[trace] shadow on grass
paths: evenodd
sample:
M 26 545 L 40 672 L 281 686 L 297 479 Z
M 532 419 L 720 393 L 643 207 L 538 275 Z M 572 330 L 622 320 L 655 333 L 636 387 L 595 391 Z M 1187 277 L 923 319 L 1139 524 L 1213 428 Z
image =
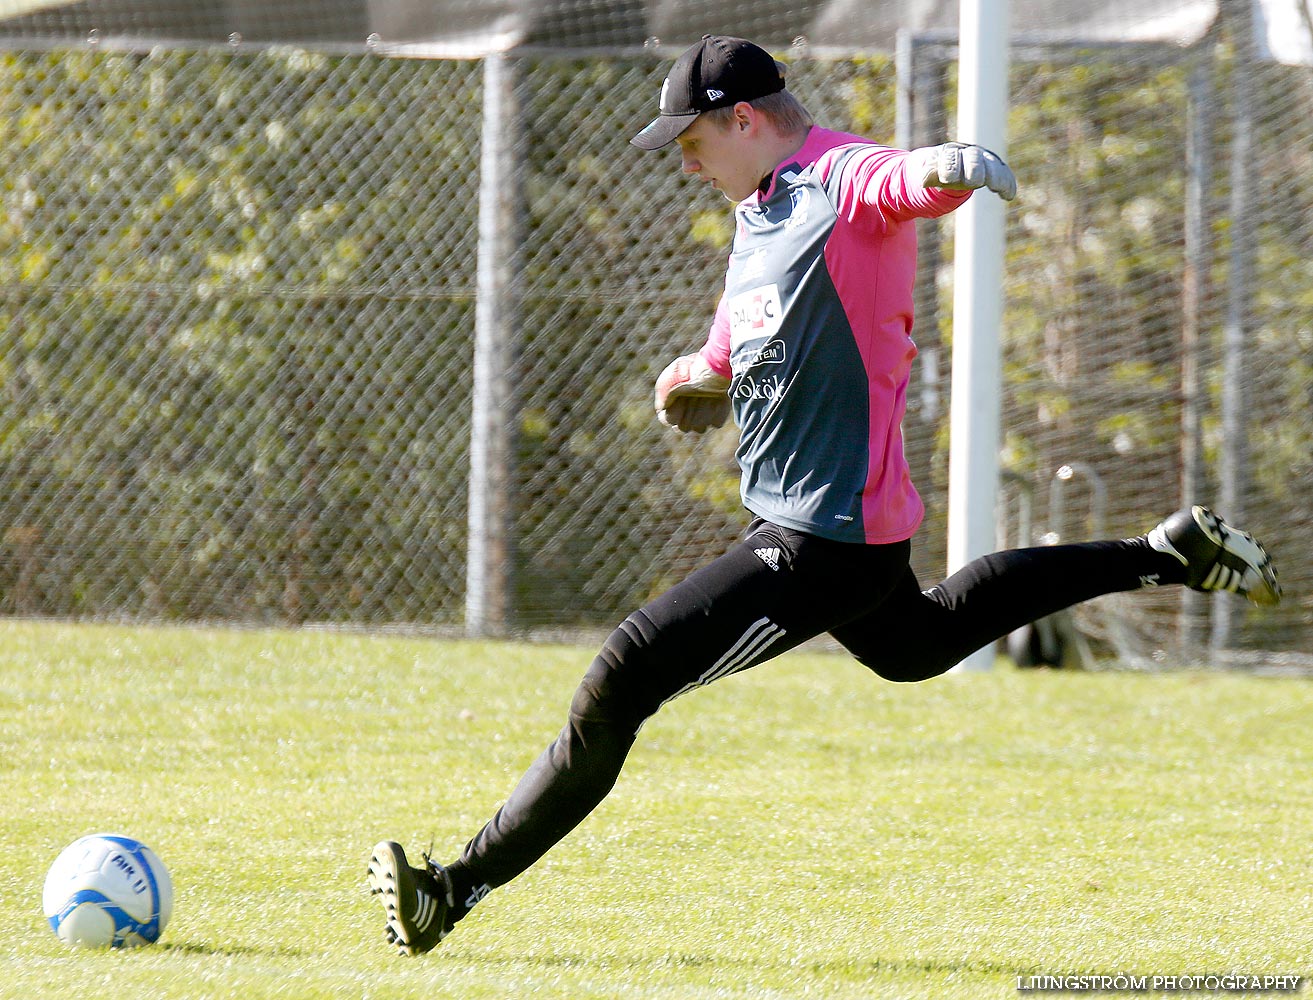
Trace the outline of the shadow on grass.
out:
M 458 957 L 473 966 L 552 969 L 592 967 L 601 970 L 646 968 L 653 969 L 708 969 L 764 971 L 766 967 L 759 960 L 727 959 L 722 955 L 698 953 L 640 954 L 636 955 L 568 953 L 511 957 L 464 952 Z M 1009 981 L 1036 973 L 1039 969 L 1035 965 L 1020 966 L 983 961 L 957 960 L 871 958 L 867 959 L 841 959 L 783 963 L 777 966 L 782 974 L 795 975 L 800 972 L 821 976 L 856 978 L 873 975 L 952 974 L 1003 978 Z
M 199 942 L 170 942 L 162 942 L 155 947 L 159 950 L 179 953 L 186 955 L 232 957 L 247 956 L 260 956 L 268 958 L 286 957 L 300 957 L 306 955 L 306 951 L 284 947 L 264 948 L 241 945 L 221 945 Z

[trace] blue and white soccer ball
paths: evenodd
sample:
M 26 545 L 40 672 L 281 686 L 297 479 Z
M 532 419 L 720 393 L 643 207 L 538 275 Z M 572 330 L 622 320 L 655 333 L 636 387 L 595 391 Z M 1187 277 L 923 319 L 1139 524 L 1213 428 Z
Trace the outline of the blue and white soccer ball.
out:
M 169 873 L 155 852 L 135 838 L 112 834 L 95 834 L 77 839 L 60 853 L 47 874 L 43 892 L 43 910 L 53 930 L 65 943 L 85 947 L 136 947 L 156 942 L 172 915 L 173 889 Z

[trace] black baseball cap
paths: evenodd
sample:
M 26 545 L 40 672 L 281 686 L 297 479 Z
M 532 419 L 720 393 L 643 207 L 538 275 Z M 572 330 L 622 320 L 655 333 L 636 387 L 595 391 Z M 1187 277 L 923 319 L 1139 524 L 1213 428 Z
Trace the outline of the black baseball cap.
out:
M 744 39 L 726 36 L 704 35 L 701 40 L 686 51 L 677 59 L 663 84 L 660 100 L 660 116 L 630 140 L 632 144 L 647 150 L 659 149 L 670 143 L 686 130 L 701 113 L 769 95 L 784 90 L 785 82 L 781 67 L 765 50 Z

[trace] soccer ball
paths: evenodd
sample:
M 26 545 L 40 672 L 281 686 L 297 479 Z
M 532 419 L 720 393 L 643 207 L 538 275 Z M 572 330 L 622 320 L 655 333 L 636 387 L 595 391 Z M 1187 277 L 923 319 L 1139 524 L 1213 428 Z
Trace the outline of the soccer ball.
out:
M 173 889 L 169 873 L 155 852 L 135 838 L 112 834 L 98 834 L 81 837 L 63 850 L 55 860 L 44 882 L 43 910 L 53 930 L 65 943 L 85 947 L 137 947 L 157 941 L 172 913 Z

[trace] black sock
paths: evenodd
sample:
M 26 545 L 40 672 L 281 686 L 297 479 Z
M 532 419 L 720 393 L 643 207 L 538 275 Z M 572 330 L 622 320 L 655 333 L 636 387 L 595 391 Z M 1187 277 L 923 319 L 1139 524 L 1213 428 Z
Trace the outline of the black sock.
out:
M 1146 559 L 1150 560 L 1152 567 L 1146 575 L 1155 574 L 1157 585 L 1184 584 L 1187 577 L 1187 566 L 1176 557 L 1168 553 L 1161 552 L 1150 545 L 1147 536 L 1138 536 L 1127 540 L 1126 542 L 1142 547 L 1146 550 Z
M 458 861 L 445 869 L 451 881 L 453 889 L 454 907 L 449 916 L 452 923 L 460 920 L 480 901 L 491 891 L 491 887 L 485 883 L 480 882 L 465 868 Z

